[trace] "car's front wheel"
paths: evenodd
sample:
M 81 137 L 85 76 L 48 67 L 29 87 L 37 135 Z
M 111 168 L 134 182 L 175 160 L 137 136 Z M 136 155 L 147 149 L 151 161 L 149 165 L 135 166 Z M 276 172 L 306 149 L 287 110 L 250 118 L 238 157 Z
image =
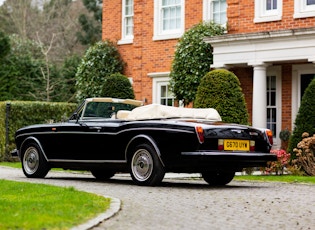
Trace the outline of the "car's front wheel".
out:
M 115 175 L 115 172 L 114 171 L 106 170 L 102 170 L 95 169 L 91 170 L 92 175 L 97 179 L 102 180 L 107 180 L 109 179 Z
M 44 156 L 38 144 L 34 142 L 35 143 L 30 143 L 25 146 L 22 151 L 22 165 L 23 173 L 27 176 L 25 177 L 34 178 L 43 178 L 46 176 L 50 169 L 49 165 Z
M 150 144 L 141 144 L 135 147 L 132 153 L 131 157 L 129 161 L 130 171 L 131 176 L 133 180 L 137 185 L 154 186 L 159 184 L 163 180 L 165 173 L 164 168 L 154 148 Z
M 215 186 L 220 186 L 225 185 L 232 181 L 235 175 L 235 172 L 203 172 L 202 175 L 203 179 L 210 185 Z

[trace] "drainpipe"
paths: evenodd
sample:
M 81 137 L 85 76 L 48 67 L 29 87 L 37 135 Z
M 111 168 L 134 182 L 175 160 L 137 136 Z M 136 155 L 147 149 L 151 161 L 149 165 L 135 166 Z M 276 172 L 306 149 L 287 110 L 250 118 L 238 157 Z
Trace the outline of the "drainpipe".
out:
M 6 103 L 6 107 L 5 124 L 5 153 L 4 160 L 9 160 L 9 120 L 11 105 L 10 103 Z

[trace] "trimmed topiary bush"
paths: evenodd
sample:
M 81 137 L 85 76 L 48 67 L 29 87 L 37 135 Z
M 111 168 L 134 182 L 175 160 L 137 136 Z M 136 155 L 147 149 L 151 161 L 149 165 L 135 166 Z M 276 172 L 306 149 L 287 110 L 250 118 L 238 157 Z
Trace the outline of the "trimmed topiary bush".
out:
M 236 75 L 229 71 L 221 69 L 222 70 L 213 70 L 207 74 L 202 78 L 196 94 L 196 99 L 194 103 L 194 107 L 199 108 L 214 108 L 218 111 L 221 116 L 223 122 L 242 124 L 249 124 L 248 120 L 249 116 L 247 111 L 244 94 L 243 95 L 239 80 Z
M 315 79 L 313 79 L 306 89 L 302 98 L 300 107 L 297 116 L 295 120 L 295 126 L 289 142 L 288 152 L 291 153 L 291 158 L 295 159 L 295 154 L 292 150 L 297 147 L 297 145 L 302 139 L 302 134 L 305 132 L 312 136 L 315 134 L 315 96 L 314 98 L 315 92 Z
M 101 96 L 108 97 L 118 98 L 125 99 L 133 99 L 135 98 L 133 89 L 131 84 L 128 78 L 120 73 L 115 73 L 117 74 L 113 74 L 106 79 L 103 89 L 103 95 Z
M 123 63 L 121 59 L 120 55 L 117 49 L 111 41 L 107 40 L 105 41 L 99 42 L 89 48 L 83 58 L 81 63 L 78 67 L 76 75 L 76 79 L 77 99 L 80 101 L 88 97 L 98 97 L 104 95 L 103 91 L 105 83 L 107 77 L 114 73 L 121 72 L 123 71 Z
M 170 83 L 172 91 L 177 99 L 183 101 L 185 105 L 186 105 L 194 101 L 196 92 L 201 78 L 210 70 L 210 66 L 213 58 L 211 45 L 203 41 L 204 37 L 224 34 L 225 28 L 212 22 L 201 22 L 188 30 L 180 39 L 177 45 L 170 75 Z

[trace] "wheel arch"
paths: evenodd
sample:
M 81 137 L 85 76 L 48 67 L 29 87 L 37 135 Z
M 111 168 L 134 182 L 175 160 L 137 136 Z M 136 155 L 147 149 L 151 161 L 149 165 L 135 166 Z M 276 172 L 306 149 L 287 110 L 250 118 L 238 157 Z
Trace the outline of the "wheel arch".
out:
M 36 143 L 39 147 L 46 161 L 48 162 L 48 159 L 42 146 L 39 140 L 36 138 L 32 136 L 31 137 L 27 137 L 21 144 L 20 149 L 20 158 L 22 158 L 22 156 L 23 150 L 27 144 L 34 142 L 36 142 Z
M 156 152 L 160 162 L 161 162 L 162 166 L 165 167 L 165 165 L 161 157 L 161 153 L 159 149 L 157 144 L 152 137 L 144 134 L 139 134 L 141 135 L 134 136 L 128 143 L 125 150 L 125 158 L 128 163 L 132 149 L 136 147 L 138 145 L 144 143 L 148 143 L 153 147 Z

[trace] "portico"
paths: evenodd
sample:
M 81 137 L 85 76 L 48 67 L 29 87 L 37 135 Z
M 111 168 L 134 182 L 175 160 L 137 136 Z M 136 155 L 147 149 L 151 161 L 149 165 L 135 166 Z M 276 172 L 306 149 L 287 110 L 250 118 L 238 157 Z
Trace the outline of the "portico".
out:
M 252 125 L 256 127 L 269 128 L 274 129 L 276 140 L 280 130 L 285 128 L 282 124 L 282 108 L 290 103 L 291 109 L 291 128 L 296 116 L 301 98 L 298 96 L 301 90 L 301 83 L 305 70 L 308 70 L 306 74 L 315 74 L 315 27 L 304 29 L 284 30 L 242 34 L 230 34 L 205 38 L 206 42 L 211 44 L 213 48 L 213 63 L 210 68 L 243 68 L 251 66 L 253 71 L 252 76 L 253 83 L 252 88 L 252 95 L 245 96 L 252 96 Z M 290 95 L 292 95 L 290 102 L 282 99 L 286 92 L 282 92 L 282 81 L 289 78 L 292 82 Z M 282 69 L 283 65 L 289 66 L 292 70 L 289 74 Z

